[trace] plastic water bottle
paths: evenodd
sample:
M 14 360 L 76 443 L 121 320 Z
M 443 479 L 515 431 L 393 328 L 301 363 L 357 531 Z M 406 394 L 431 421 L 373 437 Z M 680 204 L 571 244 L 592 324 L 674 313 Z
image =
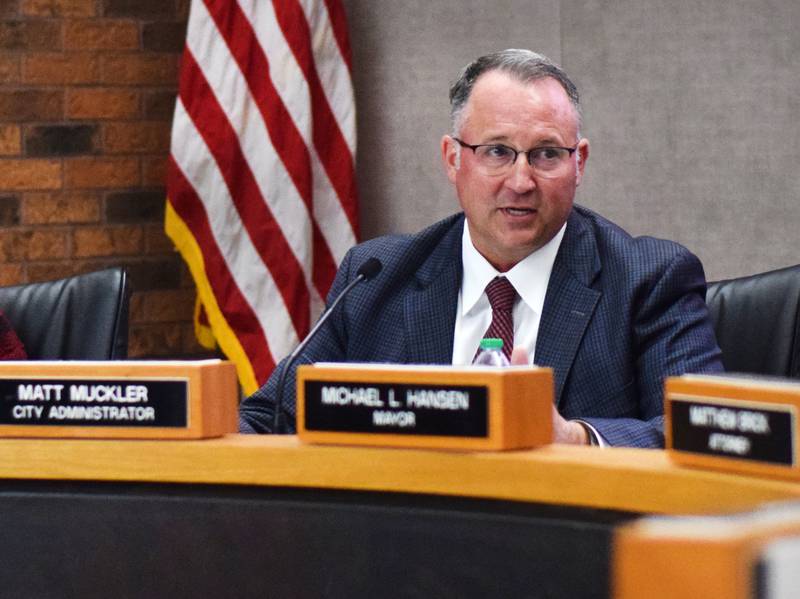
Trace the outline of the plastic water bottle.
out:
M 503 340 L 498 338 L 483 338 L 480 343 L 480 349 L 473 362 L 476 365 L 503 366 L 509 366 L 510 362 L 503 352 Z

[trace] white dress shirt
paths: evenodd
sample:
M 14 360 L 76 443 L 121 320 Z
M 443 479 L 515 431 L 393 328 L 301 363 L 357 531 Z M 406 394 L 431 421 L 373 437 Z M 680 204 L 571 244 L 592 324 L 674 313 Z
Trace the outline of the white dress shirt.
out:
M 513 309 L 514 333 L 514 347 L 522 346 L 527 349 L 530 363 L 534 362 L 536 341 L 547 288 L 554 261 L 565 232 L 566 223 L 548 243 L 532 253 L 505 273 L 500 273 L 475 249 L 470 236 L 468 222 L 465 223 L 462 239 L 462 262 L 463 268 L 461 288 L 459 293 L 453 345 L 452 364 L 457 365 L 471 364 L 481 341 L 492 320 L 492 309 L 485 291 L 487 284 L 497 276 L 506 276 L 517 291 L 518 296 Z
M 514 347 L 526 347 L 530 363 L 534 364 L 536 341 L 547 288 L 555 259 L 566 229 L 566 223 L 549 242 L 528 256 L 505 273 L 500 273 L 475 249 L 470 236 L 468 223 L 465 222 L 462 240 L 462 282 L 459 294 L 455 327 L 452 360 L 453 365 L 466 365 L 472 363 L 482 338 L 491 323 L 492 311 L 485 289 L 489 282 L 497 276 L 506 276 L 518 293 L 513 310 L 514 332 Z M 607 443 L 595 428 L 583 420 L 576 419 L 589 433 L 591 445 L 607 446 Z

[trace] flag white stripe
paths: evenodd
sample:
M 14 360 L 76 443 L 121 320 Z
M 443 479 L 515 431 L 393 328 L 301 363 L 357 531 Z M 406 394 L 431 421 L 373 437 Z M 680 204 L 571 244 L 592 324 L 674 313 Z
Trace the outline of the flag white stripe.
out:
M 314 216 L 319 225 L 322 234 L 333 256 L 334 262 L 339 266 L 347 251 L 357 242 L 351 224 L 327 178 L 323 168 L 314 168 Z M 316 166 L 321 166 L 317 160 Z
M 226 183 L 213 156 L 179 98 L 175 110 L 171 151 L 177 165 L 196 192 L 205 208 L 213 236 L 225 260 L 231 276 L 258 320 L 273 356 L 284 356 L 299 342 L 286 304 L 271 274 L 262 261 L 235 209 Z
M 321 302 L 311 280 L 312 264 L 312 250 L 311 217 L 298 191 L 275 150 L 267 151 L 264 144 L 271 144 L 266 124 L 257 108 L 246 80 L 205 5 L 201 1 L 197 6 L 194 22 L 195 30 L 190 30 L 187 36 L 187 46 L 194 55 L 230 124 L 237 133 L 244 156 L 266 203 L 303 270 L 303 275 L 312 297 L 317 296 L 316 300 Z
M 340 51 L 325 3 L 318 0 L 299 0 L 312 34 L 312 48 L 317 71 L 328 102 L 343 134 L 352 156 L 356 156 L 356 116 L 352 83 L 347 65 Z
M 240 5 L 244 14 L 253 27 L 257 39 L 270 60 L 270 76 L 278 94 L 289 112 L 309 151 L 312 166 L 314 216 L 336 264 L 340 263 L 347 251 L 356 241 L 353 230 L 336 192 L 323 166 L 313 141 L 313 129 L 310 91 L 304 75 L 294 56 L 278 23 L 272 3 L 258 0 L 240 0 Z M 346 65 L 341 64 L 346 74 Z M 349 100 L 352 106 L 352 92 Z

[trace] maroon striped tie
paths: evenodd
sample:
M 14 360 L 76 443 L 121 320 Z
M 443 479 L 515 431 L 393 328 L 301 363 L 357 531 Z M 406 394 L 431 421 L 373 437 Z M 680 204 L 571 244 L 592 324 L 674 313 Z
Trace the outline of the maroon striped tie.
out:
M 510 359 L 513 347 L 514 331 L 512 310 L 518 293 L 506 277 L 495 277 L 487 286 L 485 290 L 492 309 L 492 321 L 483 338 L 499 338 L 503 340 L 503 352 Z

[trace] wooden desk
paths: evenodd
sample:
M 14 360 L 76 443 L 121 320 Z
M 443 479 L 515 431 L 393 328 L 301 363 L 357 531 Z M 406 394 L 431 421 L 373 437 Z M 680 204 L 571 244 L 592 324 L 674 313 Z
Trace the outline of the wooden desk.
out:
M 414 493 L 519 501 L 645 513 L 715 513 L 747 509 L 764 502 L 800 498 L 800 484 L 776 480 L 735 475 L 675 466 L 662 451 L 617 448 L 612 450 L 554 445 L 534 450 L 491 453 L 466 453 L 414 450 L 301 445 L 294 436 L 258 436 L 232 435 L 219 439 L 195 441 L 0 440 L 0 478 L 13 479 L 217 484 Z
M 764 502 L 800 498 L 800 484 L 682 468 L 672 465 L 662 451 L 551 446 L 537 450 L 499 453 L 464 453 L 393 449 L 303 446 L 293 437 L 250 437 L 234 435 L 218 440 L 193 441 L 0 440 L 0 577 L 9 596 L 149 597 L 323 597 L 459 596 L 608 597 L 611 530 L 619 523 L 641 513 L 713 513 L 749 509 Z

